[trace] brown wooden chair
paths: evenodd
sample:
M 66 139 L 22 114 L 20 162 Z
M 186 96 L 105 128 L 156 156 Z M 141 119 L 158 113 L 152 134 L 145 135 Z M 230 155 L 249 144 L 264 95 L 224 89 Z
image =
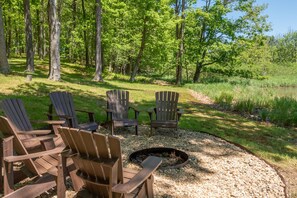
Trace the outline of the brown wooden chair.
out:
M 64 124 L 64 121 L 55 121 L 51 120 L 47 121 L 41 121 L 44 123 L 52 125 L 53 130 L 55 134 L 50 134 L 53 132 L 50 130 L 33 130 L 33 128 L 30 121 L 24 106 L 22 100 L 18 99 L 13 99 L 9 98 L 11 99 L 4 99 L 1 103 L 1 108 L 6 116 L 14 126 L 14 130 L 18 133 L 18 137 L 22 142 L 26 149 L 31 150 L 35 149 L 35 148 L 40 146 L 40 141 L 41 141 L 45 139 L 54 138 L 58 133 L 57 128 L 63 124 Z M 55 138 L 55 142 L 56 146 L 60 146 L 64 142 L 59 138 Z
M 178 101 L 179 97 L 179 93 L 175 92 L 165 91 L 160 91 L 162 92 L 157 92 L 155 93 L 156 103 L 156 107 L 151 110 L 148 111 L 151 123 L 150 125 L 151 127 L 151 135 L 152 133 L 152 128 L 156 128 L 155 129 L 160 127 L 165 128 L 173 128 L 178 129 L 178 123 L 183 112 L 182 110 L 177 108 Z M 153 112 L 156 114 L 155 119 L 153 119 Z
M 143 169 L 139 172 L 129 169 L 123 168 L 122 159 L 122 154 L 120 141 L 117 137 L 111 136 L 107 136 L 97 133 L 90 133 L 87 131 L 62 127 L 59 130 L 64 141 L 67 146 L 65 152 L 68 156 L 72 156 L 74 162 L 78 168 L 77 174 L 84 182 L 84 189 L 79 192 L 77 197 L 91 197 L 90 193 L 99 197 L 148 197 L 153 197 L 153 172 L 158 168 L 161 163 L 161 158 L 150 156 L 142 163 Z
M 22 134 L 15 130 L 17 127 L 8 119 L 6 117 L 0 116 L 0 130 L 4 136 L 2 139 L 2 147 L 3 155 L 1 161 L 1 166 L 3 163 L 3 175 L 4 197 L 35 197 L 51 189 L 57 185 L 57 191 L 58 197 L 64 197 L 66 191 L 64 182 L 65 182 L 64 178 L 68 172 L 72 179 L 73 185 L 75 189 L 79 189 L 81 185 L 80 179 L 78 181 L 75 172 L 75 167 L 71 160 L 65 163 L 67 166 L 67 172 L 62 169 L 59 165 L 62 164 L 62 159 L 60 156 L 61 151 L 65 148 L 65 146 L 55 147 L 53 140 L 49 137 L 40 141 L 43 146 L 44 150 L 42 151 L 32 153 L 27 150 L 23 143 L 25 141 L 34 141 L 35 136 L 28 134 L 26 135 L 27 139 L 21 139 Z M 30 177 L 35 177 L 34 182 L 24 186 L 14 191 L 14 178 L 13 163 L 22 161 L 24 165 L 23 170 Z
M 57 116 L 58 116 L 60 120 L 62 120 L 66 121 L 64 125 L 70 127 L 74 128 L 78 128 L 91 131 L 96 131 L 98 127 L 98 125 L 95 121 L 94 117 L 94 113 L 92 112 L 81 110 L 76 110 L 74 106 L 72 95 L 71 93 L 65 92 L 53 92 L 49 94 L 52 103 L 49 108 L 49 119 L 52 120 L 53 118 L 53 107 Z M 79 112 L 87 113 L 89 117 L 89 122 L 80 124 L 79 125 L 78 120 L 76 115 L 76 111 Z
M 138 135 L 138 123 L 137 118 L 138 120 L 139 111 L 129 105 L 129 93 L 128 91 L 118 90 L 110 90 L 106 92 L 107 98 L 107 107 L 106 111 L 107 115 L 107 121 L 111 121 L 111 134 L 114 135 L 114 129 L 118 127 L 136 126 L 135 127 L 135 134 Z M 129 119 L 128 117 L 128 113 L 129 109 L 133 109 L 135 114 L 135 119 Z

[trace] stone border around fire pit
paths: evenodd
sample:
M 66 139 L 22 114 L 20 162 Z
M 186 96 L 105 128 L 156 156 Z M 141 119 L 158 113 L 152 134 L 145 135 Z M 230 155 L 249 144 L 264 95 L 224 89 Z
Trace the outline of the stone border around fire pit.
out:
M 164 161 L 162 161 L 162 163 L 160 167 L 157 169 L 165 169 L 176 168 L 180 168 L 184 166 L 188 163 L 189 158 L 188 154 L 183 151 L 174 148 L 164 147 L 153 147 L 151 148 L 147 148 L 135 151 L 129 155 L 129 161 L 138 165 L 140 165 L 143 161 L 143 160 L 150 155 L 160 157 L 157 155 L 163 155 L 160 153 L 165 153 L 168 155 L 164 158 L 166 158 L 169 156 L 170 159 L 170 153 L 174 153 L 174 157 L 177 158 L 177 157 L 182 161 L 178 163 L 171 165 L 163 166 Z M 142 159 L 136 159 L 138 158 L 143 155 L 147 156 L 144 158 Z

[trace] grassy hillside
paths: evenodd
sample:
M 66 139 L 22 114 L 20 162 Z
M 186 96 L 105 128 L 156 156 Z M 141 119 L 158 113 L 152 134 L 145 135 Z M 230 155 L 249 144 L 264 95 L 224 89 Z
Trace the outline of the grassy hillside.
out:
M 150 83 L 143 78 L 140 79 L 141 82 L 131 83 L 124 80 L 107 80 L 103 83 L 98 83 L 91 81 L 92 77 L 92 69 L 87 72 L 81 72 L 85 69 L 81 65 L 62 63 L 62 82 L 50 82 L 46 77 L 48 67 L 46 62 L 36 62 L 36 71 L 31 82 L 26 81 L 26 75 L 23 71 L 25 63 L 23 59 L 11 59 L 10 63 L 12 67 L 12 74 L 6 76 L 0 75 L 0 100 L 6 98 L 14 97 L 21 98 L 24 102 L 27 112 L 32 120 L 37 120 L 46 119 L 45 112 L 46 114 L 50 101 L 48 94 L 53 91 L 60 90 L 70 91 L 73 94 L 75 106 L 80 109 L 91 110 L 95 112 L 95 118 L 101 122 L 105 120 L 105 113 L 103 109 L 105 106 L 105 91 L 112 89 L 124 89 L 130 92 L 131 102 L 141 111 L 140 116 L 140 123 L 145 124 L 149 123 L 149 118 L 145 110 L 153 106 L 154 102 L 154 93 L 161 90 L 176 91 L 180 93 L 180 101 L 179 106 L 185 110 L 185 114 L 182 118 L 180 124 L 181 128 L 197 131 L 204 131 L 216 135 L 233 142 L 240 144 L 264 159 L 278 167 L 283 175 L 290 184 L 291 188 L 289 192 L 297 194 L 296 183 L 297 185 L 297 132 L 293 130 L 274 126 L 274 125 L 248 120 L 239 116 L 215 110 L 210 107 L 203 105 L 193 98 L 187 87 L 179 87 L 167 85 L 161 85 Z M 79 119 L 82 121 L 87 119 L 86 115 L 79 114 Z M 214 92 L 219 88 L 215 87 L 207 87 Z M 202 91 L 198 87 L 197 90 Z M 212 86 L 211 84 L 205 86 Z

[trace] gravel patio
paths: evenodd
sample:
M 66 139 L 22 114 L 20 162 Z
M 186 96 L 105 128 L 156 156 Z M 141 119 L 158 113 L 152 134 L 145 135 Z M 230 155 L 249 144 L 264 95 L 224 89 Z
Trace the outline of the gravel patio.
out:
M 164 129 L 160 129 L 155 132 L 154 136 L 149 137 L 145 132 L 150 130 L 147 126 L 140 126 L 140 136 L 135 136 L 132 129 L 117 130 L 116 134 L 122 141 L 124 166 L 133 169 L 138 169 L 140 167 L 128 161 L 129 154 L 136 150 L 152 147 L 159 147 L 163 146 L 176 148 L 186 152 L 189 156 L 190 160 L 188 164 L 182 168 L 176 169 L 158 170 L 155 174 L 155 182 L 154 189 L 156 197 L 170 198 L 173 197 L 226 197 L 276 197 L 278 198 L 285 197 L 284 189 L 285 185 L 275 170 L 262 160 L 240 148 L 223 140 L 207 134 L 182 130 L 176 132 Z M 67 191 L 67 197 L 75 197 L 74 191 Z M 108 130 L 100 130 L 101 133 L 108 133 Z

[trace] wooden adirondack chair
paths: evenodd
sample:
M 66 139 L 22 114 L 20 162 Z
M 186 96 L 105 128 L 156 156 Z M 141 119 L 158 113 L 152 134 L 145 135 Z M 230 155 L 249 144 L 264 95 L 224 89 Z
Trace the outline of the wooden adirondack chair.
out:
M 123 168 L 122 161 L 122 155 L 120 141 L 117 137 L 111 136 L 107 136 L 97 133 L 89 133 L 89 132 L 76 129 L 72 129 L 61 127 L 59 130 L 63 139 L 68 147 L 65 151 L 69 157 L 69 154 L 78 168 L 77 174 L 84 182 L 84 189 L 78 193 L 78 197 L 91 197 L 90 193 L 99 197 L 110 197 L 108 198 L 117 197 L 153 197 L 153 173 L 161 163 L 161 158 L 150 156 L 142 163 L 143 169 L 139 172 L 132 170 Z
M 16 126 L 5 117 L 0 116 L 0 130 L 5 137 L 2 139 L 3 153 L 1 161 L 1 166 L 3 163 L 4 192 L 4 196 L 16 198 L 17 197 L 35 197 L 51 189 L 57 185 L 57 191 L 58 197 L 65 197 L 65 183 L 64 177 L 66 173 L 59 165 L 62 164 L 60 154 L 65 147 L 53 147 L 53 139 L 44 139 L 40 142 L 44 145 L 45 150 L 38 152 L 30 153 L 23 144 L 24 139 L 20 139 L 20 134 L 15 130 Z M 35 176 L 34 182 L 27 185 L 14 191 L 14 178 L 13 163 L 16 162 L 23 162 L 26 174 L 29 174 L 29 177 Z M 69 171 L 75 189 L 79 189 L 81 184 L 79 180 L 76 179 L 75 168 L 74 164 L 68 161 L 66 169 Z M 29 139 L 34 139 L 34 136 L 30 138 L 28 133 L 26 137 Z
M 135 126 L 135 134 L 138 135 L 138 123 L 137 118 L 138 120 L 139 111 L 129 105 L 129 93 L 128 91 L 116 90 L 111 90 L 106 92 L 107 98 L 107 107 L 106 111 L 107 115 L 107 121 L 111 121 L 111 134 L 114 135 L 114 129 L 117 127 Z M 128 117 L 128 113 L 129 109 L 133 109 L 135 114 L 135 119 L 129 119 Z
M 47 139 L 50 139 L 56 137 L 58 134 L 57 128 L 63 124 L 64 124 L 64 121 L 55 121 L 51 120 L 47 121 L 43 121 L 44 123 L 52 125 L 53 130 L 55 134 L 50 134 L 53 132 L 50 130 L 33 130 L 33 128 L 29 119 L 26 111 L 24 107 L 23 102 L 19 99 L 4 99 L 1 103 L 1 108 L 3 111 L 5 115 L 10 121 L 13 125 L 14 129 L 18 134 L 18 138 L 22 141 L 22 143 L 27 150 L 39 149 L 40 145 L 40 141 Z M 60 138 L 55 138 L 55 142 L 55 146 L 59 146 L 64 143 L 63 142 Z
M 162 92 L 157 92 L 155 93 L 156 101 L 156 107 L 152 110 L 148 111 L 151 122 L 150 127 L 151 125 L 151 135 L 152 133 L 152 128 L 160 128 L 158 127 L 167 128 L 173 128 L 178 129 L 178 123 L 182 114 L 183 114 L 182 110 L 177 108 L 178 101 L 179 97 L 179 93 L 167 91 L 160 91 Z M 154 120 L 152 114 L 153 116 L 153 111 L 156 115 L 156 119 Z
M 95 121 L 94 117 L 94 113 L 82 110 L 75 110 L 74 104 L 73 101 L 72 94 L 67 92 L 53 92 L 49 94 L 52 103 L 49 108 L 49 119 L 52 120 L 53 116 L 53 106 L 55 111 L 55 112 L 61 121 L 62 120 L 66 121 L 66 126 L 74 128 L 78 128 L 91 131 L 96 131 L 98 127 L 98 125 Z M 79 125 L 78 120 L 76 115 L 76 111 L 86 113 L 88 113 L 89 118 L 89 122 L 80 124 Z

